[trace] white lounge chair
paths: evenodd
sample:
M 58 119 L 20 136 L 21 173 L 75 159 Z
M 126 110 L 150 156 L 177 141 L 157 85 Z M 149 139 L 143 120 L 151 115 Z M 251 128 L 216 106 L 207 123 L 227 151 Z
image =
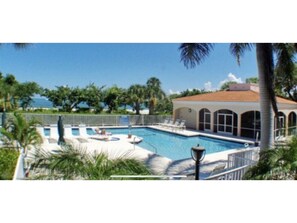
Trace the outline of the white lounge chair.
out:
M 175 121 L 172 120 L 171 124 L 168 124 L 167 127 L 172 128 L 172 131 L 176 129 L 180 122 L 180 119 L 176 119 Z
M 162 125 L 162 126 L 167 127 L 172 127 L 174 124 L 175 123 L 173 119 L 170 119 L 168 123 Z
M 72 128 L 71 127 L 67 127 L 65 128 L 64 129 L 64 137 L 69 138 L 73 138 L 74 136 L 72 133 Z
M 163 126 L 164 125 L 169 124 L 169 119 L 167 118 L 162 122 L 164 123 L 158 123 L 159 126 Z
M 79 135 L 80 137 L 89 138 L 90 136 L 87 132 L 87 128 L 85 127 L 80 127 L 79 130 Z
M 185 120 L 181 120 L 176 126 L 177 129 L 181 130 L 185 130 L 186 129 Z
M 50 126 L 50 138 L 57 139 L 59 138 L 57 127 L 54 127 Z

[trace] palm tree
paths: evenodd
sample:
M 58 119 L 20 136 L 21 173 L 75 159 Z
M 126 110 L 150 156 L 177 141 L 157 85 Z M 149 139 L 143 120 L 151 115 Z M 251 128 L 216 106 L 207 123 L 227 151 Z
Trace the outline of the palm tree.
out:
M 274 141 L 273 124 L 273 110 L 277 117 L 278 112 L 276 100 L 275 93 L 273 89 L 274 85 L 274 70 L 273 49 L 274 45 L 270 43 L 256 43 L 256 53 L 257 59 L 259 80 L 260 96 L 261 124 L 261 150 L 267 149 L 272 146 Z M 185 43 L 180 45 L 181 55 L 181 60 L 187 68 L 191 67 L 192 68 L 199 64 L 208 56 L 210 52 L 213 48 L 214 44 L 206 43 Z M 246 50 L 250 50 L 254 44 L 242 43 L 234 43 L 230 45 L 230 50 L 232 55 L 236 56 L 238 62 L 240 65 L 240 58 Z M 281 58 L 277 57 L 278 61 Z
M 275 85 L 276 89 L 280 95 L 288 96 L 291 100 L 297 101 L 296 94 L 297 72 L 297 67 L 295 63 L 295 57 L 294 59 L 295 49 L 294 44 L 290 43 L 277 43 L 279 44 L 274 44 L 275 51 L 277 55 L 277 58 L 279 58 L 277 65 L 276 63 L 275 72 Z
M 3 97 L 3 107 L 2 122 L 3 122 L 2 125 L 6 124 L 5 123 L 5 121 L 6 113 L 5 115 L 6 109 L 6 100 L 3 95 L 7 95 L 7 92 L 4 91 L 4 87 L 3 89 L 1 85 L 0 88 L 1 90 L 2 88 L 2 92 L 0 92 L 0 98 Z M 23 49 L 29 46 L 31 44 L 25 43 L 13 43 L 13 46 L 17 49 Z M 2 80 L 2 73 L 0 73 L 0 83 Z M 0 46 L 4 44 L 0 43 Z
M 254 166 L 249 169 L 245 174 L 243 179 L 248 180 L 296 180 L 297 178 L 297 137 L 295 136 L 287 146 L 282 146 L 272 150 L 265 150 L 261 152 L 261 158 L 259 162 Z
M 23 148 L 25 154 L 27 151 L 27 149 L 29 145 L 37 145 L 41 143 L 42 139 L 40 135 L 36 129 L 36 125 L 40 123 L 39 122 L 33 119 L 27 122 L 23 115 L 15 112 L 12 118 L 7 120 L 6 126 L 5 126 L 0 129 L 1 134 L 7 138 L 12 144 L 14 144 L 17 149 Z
M 3 104 L 3 111 L 14 109 L 17 107 L 16 92 L 16 91 L 18 84 L 17 80 L 16 80 L 14 75 L 10 74 L 8 74 L 3 78 L 1 73 L 0 84 L 0 97 L 2 98 Z
M 144 102 L 145 98 L 146 89 L 145 86 L 137 84 L 133 84 L 135 85 L 131 85 L 128 89 L 127 92 L 129 100 L 128 100 L 130 105 L 131 105 L 136 112 L 137 115 L 141 114 L 140 113 L 141 108 L 141 104 Z
M 151 77 L 151 78 L 147 80 L 146 85 L 147 90 L 146 91 L 148 103 L 149 111 L 149 115 L 153 115 L 154 113 L 155 106 L 157 105 L 158 99 L 162 99 L 165 95 L 166 94 L 162 91 L 161 84 L 161 83 L 159 79 L 155 77 Z
M 145 165 L 139 161 L 129 158 L 129 154 L 115 159 L 109 159 L 107 155 L 103 153 L 89 153 L 85 148 L 77 148 L 70 145 L 64 145 L 62 149 L 54 153 L 49 152 L 38 148 L 33 155 L 33 159 L 31 161 L 31 167 L 33 171 L 38 169 L 39 174 L 31 177 L 33 179 L 52 179 L 75 180 L 79 180 L 83 179 L 88 180 L 110 180 L 112 175 L 151 175 L 151 173 Z M 119 179 L 118 177 L 113 179 Z

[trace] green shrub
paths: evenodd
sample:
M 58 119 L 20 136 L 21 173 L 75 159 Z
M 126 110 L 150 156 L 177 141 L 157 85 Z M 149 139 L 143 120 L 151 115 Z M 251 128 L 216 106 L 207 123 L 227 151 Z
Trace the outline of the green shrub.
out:
M 0 149 L 0 180 L 12 180 L 17 162 L 18 156 L 19 156 L 19 152 L 16 150 L 1 148 Z
M 258 163 L 247 171 L 242 179 L 249 180 L 297 180 L 297 137 L 293 137 L 290 143 L 286 146 L 273 149 L 264 150 L 260 154 L 260 159 Z

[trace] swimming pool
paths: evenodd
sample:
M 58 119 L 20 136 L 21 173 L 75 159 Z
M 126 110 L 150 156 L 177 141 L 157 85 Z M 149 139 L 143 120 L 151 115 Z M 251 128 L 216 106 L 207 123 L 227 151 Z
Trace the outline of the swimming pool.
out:
M 175 134 L 170 133 L 149 128 L 131 128 L 131 134 L 144 138 L 142 142 L 138 144 L 139 146 L 163 156 L 167 157 L 173 160 L 178 160 L 182 159 L 191 158 L 191 148 L 198 144 L 206 149 L 206 154 L 209 154 L 223 151 L 231 149 L 244 148 L 244 144 L 240 143 L 233 142 L 215 139 L 201 136 L 189 137 L 182 136 Z M 110 128 L 105 130 L 114 134 L 129 134 L 129 128 L 124 128 L 114 129 Z M 87 129 L 88 134 L 94 134 L 91 129 Z

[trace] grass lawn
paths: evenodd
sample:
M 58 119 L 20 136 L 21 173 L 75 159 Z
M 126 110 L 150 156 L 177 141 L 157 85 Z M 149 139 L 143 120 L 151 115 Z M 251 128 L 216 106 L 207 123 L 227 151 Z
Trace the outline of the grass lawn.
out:
M 18 156 L 19 158 L 19 153 L 17 150 L 2 148 L 0 148 L 0 180 L 12 180 L 17 162 Z

